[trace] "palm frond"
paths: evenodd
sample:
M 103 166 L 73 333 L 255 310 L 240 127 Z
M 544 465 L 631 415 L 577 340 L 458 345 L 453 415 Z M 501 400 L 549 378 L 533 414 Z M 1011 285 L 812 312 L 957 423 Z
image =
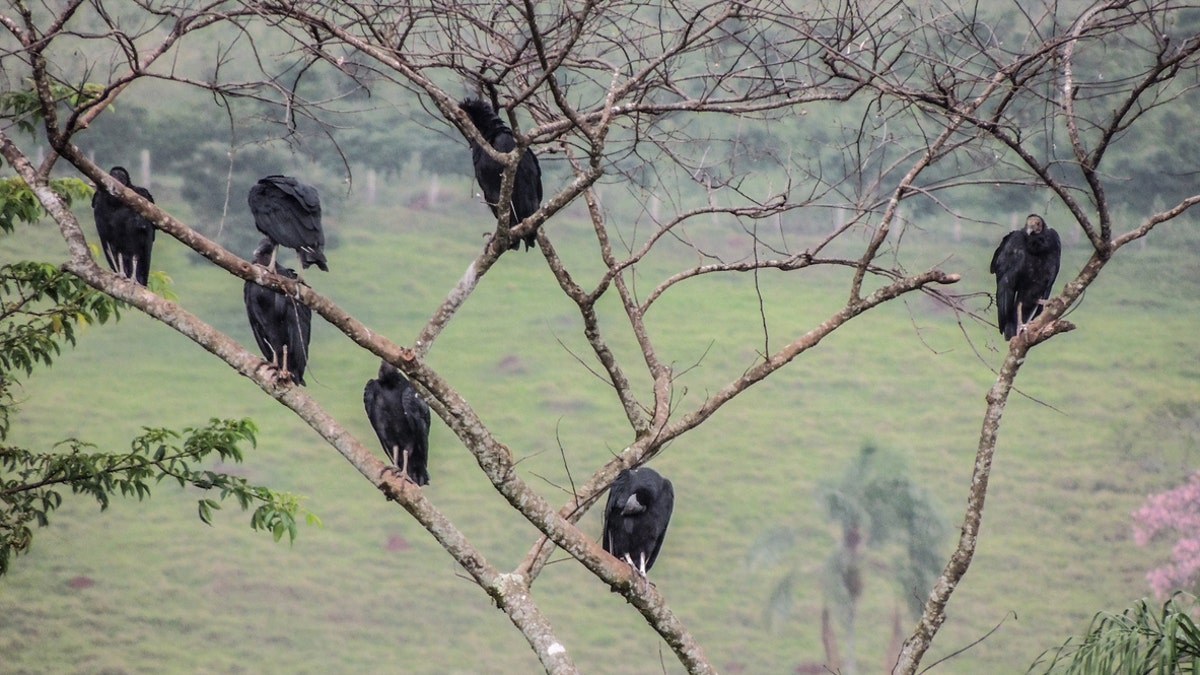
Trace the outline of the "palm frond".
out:
M 1119 614 L 1101 612 L 1096 615 L 1082 641 L 1070 639 L 1052 652 L 1045 651 L 1030 667 L 1026 673 L 1085 674 L 1100 673 L 1130 675 L 1159 675 L 1200 672 L 1200 629 L 1191 615 L 1198 609 L 1195 596 L 1179 593 L 1167 600 L 1160 609 L 1143 599 Z

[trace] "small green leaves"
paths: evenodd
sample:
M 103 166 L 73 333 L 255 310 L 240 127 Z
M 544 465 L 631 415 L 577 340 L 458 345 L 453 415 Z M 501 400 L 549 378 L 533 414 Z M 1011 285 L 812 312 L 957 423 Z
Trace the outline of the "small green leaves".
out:
M 14 121 L 20 130 L 33 135 L 36 130 L 35 124 L 45 116 L 32 80 L 27 80 L 30 88 L 0 93 L 0 119 L 8 119 Z M 51 81 L 49 86 L 51 95 L 57 103 L 62 104 L 73 110 L 87 105 L 104 94 L 105 86 L 98 83 L 84 83 L 78 86 L 65 84 L 59 81 Z
M 36 363 L 50 364 L 53 356 L 59 353 L 61 343 L 75 344 L 75 325 L 98 323 L 102 324 L 119 314 L 117 301 L 93 289 L 76 276 L 47 263 L 23 261 L 0 266 L 0 338 L 0 372 L 23 370 L 28 375 Z
M 104 322 L 119 316 L 119 302 L 93 289 L 76 276 L 47 263 L 24 261 L 0 266 L 0 440 L 6 439 L 12 386 L 17 382 L 14 370 L 30 375 L 35 365 L 50 365 L 60 353 L 63 344 L 75 345 L 77 326 Z
M 12 233 L 17 222 L 32 224 L 37 222 L 45 213 L 33 192 L 23 180 L 17 177 L 0 178 L 0 231 Z
M 165 271 L 159 270 L 155 270 L 150 272 L 148 279 L 148 287 L 150 291 L 169 301 L 179 301 L 179 296 L 173 291 L 173 280 Z M 97 254 L 93 253 L 94 257 Z
M 203 523 L 213 525 L 213 512 L 221 509 L 221 502 L 231 498 L 245 511 L 257 503 L 251 522 L 253 529 L 269 531 L 277 542 L 286 533 L 293 542 L 297 534 L 296 514 L 304 513 L 308 523 L 320 524 L 318 517 L 300 508 L 301 497 L 249 483 L 245 478 L 195 467 L 214 453 L 221 461 L 241 462 L 243 445 L 255 446 L 257 429 L 251 420 L 211 419 L 207 425 L 177 431 L 160 428 L 147 428 L 131 442 L 129 453 L 94 452 L 94 446 L 73 439 L 62 442 L 51 452 L 33 452 L 18 447 L 0 447 L 0 576 L 7 571 L 10 558 L 27 550 L 33 538 L 29 523 L 46 526 L 51 513 L 61 506 L 64 492 L 91 495 L 104 510 L 113 494 L 143 500 L 151 495 L 151 486 L 168 478 L 179 485 L 206 491 L 206 495 L 197 500 L 198 516 Z
M 220 509 L 220 504 L 212 499 L 205 498 L 198 500 L 198 510 L 201 521 L 208 525 L 212 526 L 212 510 L 216 509 Z
M 43 207 L 25 181 L 19 177 L 0 178 L 0 231 L 11 233 L 18 222 L 32 225 L 37 223 L 45 214 Z M 59 178 L 50 180 L 50 188 L 59 195 L 69 208 L 75 201 L 89 200 L 95 189 L 79 178 Z
M 264 503 L 257 508 L 252 516 L 251 525 L 254 530 L 270 531 L 275 541 L 279 541 L 285 533 L 289 535 L 289 542 L 294 542 L 298 532 L 296 517 L 297 513 L 304 512 L 306 524 L 321 526 L 321 521 L 316 515 L 300 507 L 302 497 L 288 493 L 279 493 L 264 489 L 259 496 Z

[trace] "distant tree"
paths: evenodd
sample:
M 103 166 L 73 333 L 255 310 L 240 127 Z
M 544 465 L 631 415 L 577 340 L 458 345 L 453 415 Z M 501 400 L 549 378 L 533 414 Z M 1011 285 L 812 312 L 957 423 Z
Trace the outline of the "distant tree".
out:
M 1146 579 L 1157 597 L 1164 598 L 1177 589 L 1193 590 L 1200 579 L 1200 471 L 1191 475 L 1185 484 L 1164 492 L 1150 495 L 1139 509 L 1134 512 L 1134 541 L 1140 545 L 1145 545 L 1162 536 L 1171 535 L 1175 540 L 1169 562 L 1148 571 Z
M 1200 201 L 1190 180 L 1159 196 L 1161 206 L 1128 213 L 1117 209 L 1123 184 L 1108 168 L 1135 140 L 1134 129 L 1197 106 L 1200 41 L 1185 9 L 1165 0 L 1027 5 L 820 3 L 798 12 L 779 2 L 403 3 L 248 0 L 204 3 L 46 2 L 34 11 L 18 0 L 0 18 L 4 39 L 0 69 L 11 91 L 30 83 L 28 103 L 0 118 L 0 153 L 58 226 L 64 243 L 56 262 L 92 287 L 169 326 L 293 411 L 361 473 L 365 482 L 396 500 L 503 611 L 549 672 L 574 672 L 574 658 L 531 591 L 554 550 L 560 549 L 601 583 L 620 592 L 691 673 L 714 671 L 701 646 L 654 585 L 643 584 L 576 525 L 621 469 L 646 462 L 713 418 L 716 412 L 865 313 L 918 291 L 961 312 L 976 312 L 945 290 L 961 276 L 907 257 L 905 206 L 934 203 L 939 211 L 974 223 L 982 217 L 957 210 L 955 197 L 1002 186 L 1027 189 L 1090 247 L 1090 257 L 1024 334 L 997 348 L 1004 356 L 987 396 L 960 536 L 894 669 L 913 674 L 945 621 L 947 604 L 975 554 L 1002 412 L 1032 349 L 1074 327 L 1062 318 L 1124 247 L 1179 217 Z M 230 275 L 294 295 L 364 350 L 395 365 L 417 386 L 501 497 L 540 533 L 516 568 L 504 573 L 418 489 L 384 472 L 381 460 L 308 393 L 265 376 L 261 358 L 172 301 L 122 282 L 95 262 L 78 219 L 48 185 L 64 162 L 96 183 L 106 176 L 81 147 L 84 131 L 136 90 L 171 100 L 173 91 L 202 91 L 214 101 L 212 130 L 236 149 L 250 143 L 337 141 L 330 92 L 364 93 L 314 78 L 317 73 L 369 86 L 424 112 L 422 127 L 482 142 L 455 104 L 466 93 L 488 98 L 514 127 L 517 148 L 493 158 L 509 167 L 499 201 L 510 198 L 516 161 L 529 148 L 555 157 L 560 176 L 535 214 L 512 230 L 502 224 L 406 347 L 374 330 L 310 287 L 267 274 L 158 206 L 118 193 L 161 229 Z M 423 358 L 515 238 L 535 232 L 547 270 L 579 316 L 590 351 L 585 364 L 610 386 L 629 442 L 607 462 L 591 467 L 557 508 L 532 488 L 513 455 L 457 387 Z M 787 274 L 800 286 L 811 272 L 845 276 L 829 315 L 787 331 L 761 294 L 752 363 L 731 368 L 701 400 L 681 398 L 687 380 L 647 319 L 660 299 L 701 278 L 720 276 L 752 287 L 765 272 Z M 558 255 L 552 218 L 579 201 L 595 236 L 588 265 Z M 809 112 L 837 127 L 749 157 L 738 137 L 762 148 L 744 128 L 796 130 Z M 36 124 L 49 150 L 44 160 L 14 139 L 12 129 Z M 610 212 L 600 197 L 599 186 L 626 191 L 640 212 Z M 653 264 L 662 250 L 685 251 L 690 262 L 663 275 Z M 689 231 L 714 222 L 723 226 L 720 248 Z M 726 319 L 695 312 L 697 335 Z M 631 359 L 617 341 L 637 345 Z
M 819 580 L 825 600 L 821 618 L 836 617 L 842 629 L 843 647 L 839 649 L 831 626 L 823 626 L 827 664 L 849 675 L 858 672 L 856 643 L 858 610 L 871 570 L 880 570 L 895 584 L 897 595 L 913 616 L 918 616 L 941 567 L 940 550 L 949 532 L 939 504 L 910 474 L 904 461 L 899 455 L 866 444 L 839 476 L 819 480 L 818 500 L 829 521 L 836 528 L 835 545 L 824 562 Z M 813 543 L 804 539 L 801 533 L 778 527 L 761 537 L 750 554 L 752 567 L 788 555 L 813 556 Z M 790 608 L 793 587 L 804 581 L 799 576 L 811 571 L 794 564 L 774 586 L 769 605 L 770 615 L 786 614 Z

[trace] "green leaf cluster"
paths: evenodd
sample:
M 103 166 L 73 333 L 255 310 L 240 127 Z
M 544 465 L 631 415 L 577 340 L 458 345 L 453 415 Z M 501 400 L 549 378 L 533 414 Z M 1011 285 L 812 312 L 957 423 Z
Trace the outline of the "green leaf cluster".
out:
M 7 437 L 13 387 L 18 383 L 14 373 L 19 371 L 29 376 L 36 364 L 50 365 L 64 344 L 75 345 L 79 325 L 101 324 L 119 316 L 119 302 L 87 285 L 83 280 L 48 263 L 21 261 L 0 266 L 0 441 Z
M 45 211 L 28 185 L 19 177 L 0 178 L 0 231 L 10 233 L 15 229 L 15 225 L 19 222 L 34 224 L 45 215 Z M 50 188 L 61 197 L 69 208 L 77 200 L 88 200 L 94 192 L 94 188 L 79 178 L 57 178 L 50 181 Z
M 64 492 L 91 496 L 106 510 L 113 495 L 143 499 L 151 495 L 151 486 L 166 480 L 205 491 L 209 496 L 199 499 L 199 518 L 211 525 L 213 512 L 227 499 L 233 499 L 245 511 L 258 504 L 250 522 L 254 529 L 270 531 L 277 542 L 286 533 L 295 540 L 297 515 L 303 513 L 311 524 L 320 521 L 302 509 L 300 496 L 276 492 L 227 473 L 199 468 L 199 464 L 213 454 L 221 461 L 240 463 L 243 457 L 242 446 L 255 444 L 256 428 L 251 420 L 211 419 L 207 425 L 178 431 L 161 428 L 147 428 L 132 441 L 128 453 L 92 452 L 93 445 L 73 439 L 62 442 L 51 452 L 36 452 L 16 447 L 0 447 L 0 576 L 7 572 L 12 557 L 28 550 L 34 536 L 30 525 L 47 526 L 52 513 L 62 505 Z
M 30 134 L 36 134 L 38 124 L 45 116 L 32 80 L 27 80 L 30 87 L 0 93 L 0 119 L 12 120 L 20 130 Z M 100 97 L 104 93 L 105 86 L 98 83 L 86 83 L 76 86 L 58 82 L 50 82 L 50 94 L 55 101 L 66 104 L 70 109 L 77 109 Z

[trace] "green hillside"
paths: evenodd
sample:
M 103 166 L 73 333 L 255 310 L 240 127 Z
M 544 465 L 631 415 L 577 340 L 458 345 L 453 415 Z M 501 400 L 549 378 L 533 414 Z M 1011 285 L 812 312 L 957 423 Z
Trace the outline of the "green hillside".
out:
M 534 673 L 540 665 L 518 632 L 422 529 L 378 493 L 298 419 L 190 342 L 146 317 L 126 311 L 120 323 L 86 330 L 78 347 L 27 381 L 11 442 L 35 448 L 72 436 L 118 450 L 144 426 L 184 427 L 216 417 L 253 417 L 260 441 L 235 471 L 278 489 L 302 494 L 324 526 L 304 528 L 292 547 L 249 530 L 248 515 L 225 508 L 209 528 L 196 519 L 195 495 L 163 483 L 149 502 L 118 501 L 106 512 L 79 498 L 62 510 L 0 583 L 0 671 L 18 673 L 327 673 L 331 672 Z M 836 475 L 866 442 L 902 454 L 924 486 L 940 499 L 956 532 L 972 467 L 984 401 L 1003 347 L 995 330 L 913 295 L 856 320 L 668 448 L 653 464 L 676 483 L 676 513 L 652 578 L 722 672 L 783 673 L 821 657 L 818 573 L 836 538 L 814 499 L 818 480 Z M 1144 549 L 1132 543 L 1129 515 L 1147 493 L 1175 485 L 1197 465 L 1192 449 L 1200 390 L 1196 342 L 1200 272 L 1194 263 L 1200 241 L 1182 220 L 1116 260 L 1069 318 L 1079 329 L 1033 349 L 1005 415 L 978 553 L 925 664 L 965 647 L 1002 622 L 995 634 L 938 668 L 943 673 L 1021 672 L 1040 652 L 1083 630 L 1094 611 L 1124 607 L 1148 592 L 1143 573 L 1169 550 L 1169 541 Z M 436 343 L 427 361 L 461 392 L 518 458 L 520 473 L 554 503 L 632 437 L 610 389 L 578 362 L 592 364 L 578 318 L 536 252 L 505 254 Z M 478 251 L 490 222 L 464 180 L 452 179 L 441 201 L 417 210 L 400 201 L 357 207 L 351 198 L 326 217 L 338 245 L 329 252 L 331 273 L 307 272 L 308 283 L 396 342 L 408 343 Z M 678 374 L 676 406 L 685 410 L 753 364 L 765 345 L 758 300 L 761 293 L 773 349 L 825 318 L 847 296 L 848 272 L 815 272 L 749 275 L 694 279 L 662 297 L 649 315 L 650 329 Z M 571 561 L 548 566 L 533 591 L 583 672 L 594 673 L 680 672 L 680 666 L 633 608 Z M 501 570 L 514 568 L 534 540 L 537 531 L 510 511 L 451 433 L 435 420 L 427 494 Z M 332 328 L 315 324 L 307 390 L 370 447 L 377 445 L 361 408 L 362 387 L 378 364 Z M 250 345 L 239 282 L 160 234 L 153 265 L 170 273 L 183 306 Z M 991 290 L 986 262 L 1005 228 L 969 225 L 955 242 L 948 222 L 929 222 L 903 240 L 908 260 L 963 274 L 958 293 Z M 870 576 L 859 621 L 859 672 L 880 672 L 897 597 L 886 579 Z M 595 273 L 595 243 L 578 207 L 552 219 L 547 232 L 567 260 Z M 799 557 L 766 569 L 750 569 L 746 556 L 762 533 L 784 525 L 804 532 Z M 0 257 L 59 260 L 64 246 L 50 225 L 5 237 Z M 791 619 L 769 631 L 762 615 L 772 585 L 793 565 L 802 572 Z M 648 382 L 612 299 L 601 309 L 611 340 L 636 382 Z M 638 271 L 642 296 L 668 272 L 692 263 L 679 251 L 659 256 Z M 1087 251 L 1064 232 L 1067 249 L 1058 287 L 1078 269 Z M 693 233 L 716 245 L 745 234 L 714 226 Z M 796 250 L 814 233 L 809 223 L 787 222 Z M 155 193 L 168 210 L 180 199 L 166 188 Z M 599 536 L 599 513 L 589 513 L 582 527 Z

